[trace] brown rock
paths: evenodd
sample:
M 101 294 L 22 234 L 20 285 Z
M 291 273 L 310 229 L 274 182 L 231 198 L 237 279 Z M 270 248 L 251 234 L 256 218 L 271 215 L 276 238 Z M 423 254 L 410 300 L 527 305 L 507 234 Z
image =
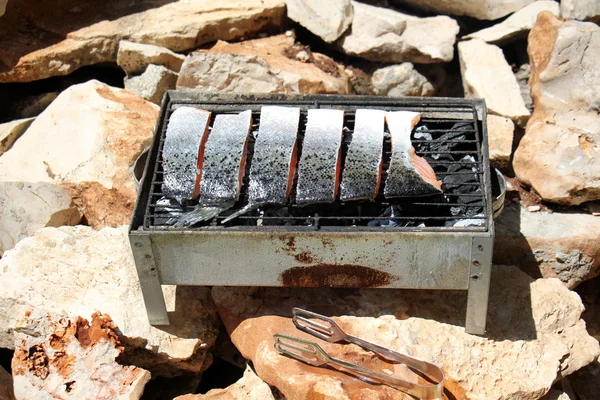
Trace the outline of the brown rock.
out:
M 166 47 L 174 51 L 188 50 L 213 41 L 239 39 L 282 24 L 286 4 L 281 0 L 224 0 L 219 2 L 193 1 L 145 0 L 132 2 L 125 0 L 114 1 L 109 8 L 104 3 L 91 0 L 45 0 L 34 3 L 11 0 L 0 26 L 0 77 L 0 82 L 24 82 L 41 79 L 57 75 L 66 75 L 83 66 L 116 60 L 118 44 L 120 40 L 150 44 Z
M 0 159 L 0 182 L 51 182 L 67 190 L 75 203 L 83 212 L 89 224 L 94 227 L 115 226 L 129 223 L 136 197 L 134 181 L 131 172 L 132 165 L 141 152 L 149 145 L 158 112 L 157 106 L 142 99 L 127 90 L 113 88 L 97 81 L 90 81 L 83 84 L 72 86 L 61 94 L 32 124 L 26 132 Z
M 577 370 L 597 357 L 600 352 L 597 341 L 589 336 L 581 319 L 583 307 L 578 296 L 555 279 L 533 280 L 515 267 L 494 267 L 488 312 L 488 332 L 485 338 L 466 334 L 463 327 L 465 292 L 365 289 L 356 290 L 271 288 L 213 288 L 213 297 L 223 321 L 235 344 L 244 356 L 252 361 L 258 375 L 268 384 L 277 387 L 289 400 L 323 396 L 334 398 L 404 399 L 409 397 L 400 392 L 384 386 L 374 386 L 333 370 L 311 367 L 277 353 L 273 346 L 273 333 L 281 333 L 316 341 L 333 356 L 365 364 L 378 369 L 386 368 L 398 373 L 406 373 L 397 365 L 392 366 L 352 345 L 330 344 L 305 335 L 294 327 L 289 317 L 292 306 L 300 307 L 331 316 L 347 331 L 363 338 L 436 363 L 442 367 L 447 377 L 446 396 L 457 398 L 506 399 L 538 399 L 549 390 L 553 382 Z
M 573 21 L 563 22 L 548 12 L 541 12 L 529 36 L 528 51 L 531 64 L 530 88 L 535 107 L 534 115 L 528 123 L 525 135 L 516 151 L 513 164 L 515 172 L 520 180 L 532 186 L 545 200 L 568 205 L 576 205 L 588 201 L 600 199 L 600 159 L 598 155 L 600 139 L 600 94 L 596 89 L 600 82 L 600 73 L 596 61 L 600 55 L 600 28 L 596 24 Z
M 308 50 L 301 46 L 295 46 L 293 37 L 279 35 L 237 43 L 217 42 L 210 50 L 201 50 L 188 56 L 182 67 L 177 84 L 177 89 L 193 89 L 215 91 L 243 92 L 292 93 L 332 93 L 347 94 L 350 90 L 348 79 L 342 67 L 325 55 L 310 52 L 308 62 L 302 62 L 295 57 L 298 52 Z
M 177 397 L 173 400 L 207 400 L 211 399 L 218 400 L 235 400 L 239 399 L 256 400 L 276 400 L 269 386 L 264 381 L 260 379 L 249 365 L 247 365 L 242 378 L 235 383 L 223 389 L 215 389 L 211 390 L 205 394 L 190 394 Z
M 11 327 L 15 333 L 15 351 L 12 362 L 15 392 L 16 397 L 20 399 L 72 399 L 76 398 L 113 399 L 117 398 L 137 399 L 141 397 L 145 385 L 150 379 L 150 372 L 134 366 L 122 366 L 115 361 L 122 351 L 118 338 L 116 327 L 107 314 L 94 313 L 90 322 L 83 318 L 50 313 L 38 309 L 20 308 L 16 314 Z

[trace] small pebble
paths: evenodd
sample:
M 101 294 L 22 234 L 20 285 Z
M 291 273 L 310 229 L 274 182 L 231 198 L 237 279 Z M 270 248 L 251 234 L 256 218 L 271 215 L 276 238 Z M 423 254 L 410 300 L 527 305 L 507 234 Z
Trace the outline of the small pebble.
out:
M 531 212 L 535 212 L 540 211 L 541 207 L 538 205 L 534 205 L 536 206 L 529 206 L 527 207 L 527 211 Z
M 304 62 L 308 62 L 310 60 L 310 56 L 309 55 L 306 51 L 302 50 L 296 54 L 296 58 L 300 61 Z
M 290 30 L 289 30 L 285 32 L 285 34 L 287 37 L 291 37 L 293 36 L 293 32 Z

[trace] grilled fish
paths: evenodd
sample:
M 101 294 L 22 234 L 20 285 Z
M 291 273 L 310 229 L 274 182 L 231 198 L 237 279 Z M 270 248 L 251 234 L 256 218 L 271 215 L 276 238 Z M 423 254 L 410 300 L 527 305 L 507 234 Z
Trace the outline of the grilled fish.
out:
M 267 204 L 284 204 L 288 201 L 292 188 L 296 165 L 297 136 L 299 124 L 300 108 L 273 106 L 263 106 L 261 109 L 260 124 L 254 147 L 254 151 L 249 176 L 249 196 L 248 205 L 225 219 L 223 223 L 235 218 L 259 206 Z
M 308 110 L 308 116 L 301 157 L 299 163 L 296 202 L 300 204 L 331 202 L 335 200 L 339 186 L 341 155 L 340 156 L 343 132 L 344 110 L 322 109 Z
M 404 197 L 429 195 L 441 193 L 442 182 L 438 181 L 432 168 L 426 160 L 416 155 L 415 150 L 411 143 L 410 138 L 411 131 L 420 120 L 420 113 L 405 111 L 397 111 L 393 112 L 387 112 L 385 116 L 391 137 L 392 151 L 384 191 L 385 197 Z
M 381 177 L 383 142 L 384 137 L 385 111 L 368 109 L 358 109 L 355 115 L 355 124 L 352 138 L 347 151 L 340 189 L 340 200 L 347 200 L 371 199 L 376 197 L 379 189 Z
M 221 114 L 216 117 L 205 147 L 202 178 L 200 182 L 200 193 L 198 205 L 190 212 L 184 214 L 175 225 L 191 225 L 197 222 L 208 220 L 216 216 L 225 210 L 233 206 L 239 197 L 245 170 L 249 132 L 252 122 L 252 114 L 250 110 L 237 114 Z
M 204 148 L 208 134 L 208 129 L 211 112 L 191 107 L 179 107 L 172 113 L 167 127 L 163 151 L 163 160 L 164 178 L 162 189 L 166 197 L 174 199 L 180 203 L 187 199 L 195 198 L 198 194 L 201 174 Z

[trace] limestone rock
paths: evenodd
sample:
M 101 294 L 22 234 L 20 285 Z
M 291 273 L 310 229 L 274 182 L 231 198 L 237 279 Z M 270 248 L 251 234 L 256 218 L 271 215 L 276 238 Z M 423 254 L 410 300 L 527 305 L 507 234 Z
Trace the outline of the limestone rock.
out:
M 0 257 L 6 251 L 12 249 L 18 241 L 31 235 L 39 229 L 48 226 L 58 227 L 65 225 L 75 225 L 79 223 L 81 215 L 68 193 L 54 184 L 41 182 L 34 183 L 12 182 L 0 182 Z
M 555 389 L 551 389 L 544 397 L 539 400 L 572 400 L 567 393 Z
M 454 45 L 459 28 L 456 21 L 446 16 L 440 16 L 425 18 L 419 18 L 380 7 L 373 6 L 353 1 L 354 16 L 350 30 L 337 41 L 336 45 L 345 53 L 372 61 L 389 62 L 437 63 L 451 61 L 454 53 Z
M 0 367 L 0 399 L 5 400 L 14 400 L 13 380 L 11 374 L 6 371 L 1 365 Z
M 559 4 L 554 1 L 543 0 L 536 1 L 519 10 L 500 23 L 465 36 L 465 38 L 476 38 L 481 39 L 487 42 L 496 44 L 506 42 L 512 39 L 524 36 L 529 32 L 535 23 L 539 13 L 543 11 L 548 11 L 557 16 L 559 15 Z
M 372 75 L 371 82 L 374 93 L 378 95 L 386 95 L 391 97 L 414 96 L 433 96 L 435 89 L 430 81 L 415 69 L 412 63 L 406 62 L 398 65 L 393 65 L 377 69 Z
M 563 22 L 548 12 L 541 12 L 529 36 L 528 49 L 531 65 L 530 87 L 536 110 L 528 124 L 525 135 L 516 151 L 513 164 L 515 172 L 520 180 L 532 186 L 545 200 L 562 204 L 573 205 L 600 199 L 600 159 L 598 155 L 600 139 L 600 92 L 596 89 L 600 83 L 600 72 L 596 61 L 600 55 L 600 27 L 592 23 L 573 21 Z
M 124 79 L 124 83 L 125 89 L 132 91 L 144 99 L 156 104 L 160 104 L 166 91 L 171 89 L 175 89 L 178 76 L 177 73 L 163 66 L 157 65 L 149 65 L 145 71 L 141 75 Z
M 0 124 L 0 156 L 6 151 L 11 148 L 14 143 L 27 129 L 36 118 L 26 118 Z
M 353 8 L 350 0 L 332 0 L 324 2 L 317 0 L 285 0 L 287 9 L 287 14 L 289 18 L 303 26 L 316 35 L 320 37 L 326 42 L 330 43 L 336 40 L 347 30 L 351 23 L 353 18 Z
M 489 44 L 480 39 L 473 39 L 458 43 L 458 50 L 465 97 L 470 98 L 484 98 L 489 112 L 509 118 L 519 125 L 524 125 L 530 116 L 521 96 L 518 83 L 500 48 Z
M 294 55 L 299 51 L 304 51 L 294 45 L 294 38 L 283 35 L 275 36 L 236 43 L 219 42 L 209 50 L 203 50 L 190 54 L 182 66 L 177 83 L 177 89 L 194 89 L 206 91 L 277 93 L 324 93 L 347 94 L 350 90 L 348 79 L 341 66 L 328 57 L 317 53 L 310 53 L 310 62 L 301 62 Z
M 158 112 L 157 106 L 142 99 L 127 90 L 113 88 L 97 81 L 89 81 L 68 88 L 38 117 L 12 148 L 0 157 L 0 182 L 45 182 L 57 184 L 67 191 L 84 214 L 89 224 L 97 228 L 105 226 L 118 226 L 129 222 L 136 197 L 134 181 L 130 170 L 135 160 L 150 143 Z
M 235 383 L 223 389 L 215 389 L 211 390 L 205 394 L 187 395 L 179 396 L 173 400 L 207 400 L 211 399 L 218 400 L 235 400 L 239 399 L 256 400 L 276 400 L 269 386 L 259 378 L 249 365 L 247 365 L 242 378 Z
M 530 70 L 530 64 L 522 64 L 519 68 L 514 74 L 517 80 L 520 90 L 522 98 L 527 109 L 531 112 L 533 112 L 533 103 L 529 86 Z
M 0 38 L 5 38 L 0 44 L 0 65 L 5 66 L 0 73 L 0 82 L 24 82 L 46 78 L 57 75 L 66 75 L 83 66 L 104 62 L 113 62 L 117 59 L 118 43 L 122 40 L 161 46 L 177 52 L 195 48 L 207 42 L 239 39 L 282 24 L 285 13 L 285 4 L 283 0 L 225 0 L 217 2 L 185 0 L 174 1 L 160 0 L 143 0 L 139 1 L 119 0 L 107 7 L 105 3 L 85 0 L 65 1 L 67 0 L 36 2 L 33 6 L 30 2 L 13 1 L 9 4 L 0 29 Z
M 582 213 L 546 212 L 529 212 L 525 209 L 518 206 L 507 206 L 496 222 L 496 238 L 494 248 L 494 262 L 499 263 L 518 265 L 533 276 L 557 277 L 568 287 L 572 289 L 585 280 L 595 277 L 599 274 L 600 264 L 600 220 L 592 215 Z
M 130 42 L 124 40 L 119 43 L 116 63 L 129 75 L 135 75 L 144 72 L 149 65 L 158 65 L 163 66 L 172 71 L 179 72 L 182 64 L 185 59 L 185 56 L 171 51 L 167 48 L 153 45 Z
M 512 153 L 512 149 L 514 133 L 514 123 L 509 119 L 504 117 L 493 115 L 487 115 L 487 126 L 489 150 L 489 155 L 490 161 L 494 167 L 502 170 L 508 168 L 510 164 L 510 158 Z
M 536 0 L 513 0 L 509 1 L 487 0 L 392 0 L 399 5 L 408 5 L 428 11 L 445 14 L 468 16 L 482 20 L 493 20 L 498 19 L 517 11 Z
M 467 334 L 463 329 L 466 292 L 365 289 L 232 288 L 214 287 L 212 293 L 220 315 L 235 344 L 245 357 L 252 361 L 258 375 L 268 384 L 277 388 L 290 400 L 328 395 L 334 398 L 404 399 L 409 397 L 383 386 L 373 386 L 345 374 L 326 369 L 310 367 L 292 359 L 279 355 L 273 347 L 273 333 L 282 333 L 302 338 L 306 336 L 294 327 L 289 316 L 294 305 L 333 317 L 346 330 L 360 337 L 436 363 L 442 367 L 448 379 L 447 388 L 455 398 L 496 399 L 538 399 L 548 391 L 554 381 L 572 373 L 595 359 L 600 352 L 598 342 L 587 333 L 581 316 L 583 306 L 577 294 L 570 291 L 557 279 L 534 280 L 515 267 L 493 267 L 486 338 Z M 384 367 L 379 359 L 352 346 L 319 342 L 332 356 L 354 360 L 379 369 Z M 386 365 L 387 369 L 401 372 L 399 367 Z
M 214 343 L 217 333 L 218 316 L 210 297 L 210 289 L 202 287 L 186 287 L 162 286 L 169 314 L 171 325 L 162 327 L 154 327 L 149 324 L 127 235 L 127 226 L 120 229 L 107 228 L 97 231 L 85 226 L 46 228 L 37 231 L 32 237 L 21 240 L 14 249 L 6 253 L 0 261 L 0 291 L 0 347 L 12 347 L 15 338 L 7 329 L 11 312 L 19 306 L 47 309 L 51 311 L 63 310 L 69 314 L 88 318 L 96 311 L 109 314 L 119 330 L 119 339 L 125 350 L 120 359 L 125 365 L 133 364 L 151 371 L 153 375 L 173 376 L 183 372 L 198 373 L 206 369 L 211 362 L 211 356 L 207 351 Z
M 560 11 L 561 17 L 565 19 L 588 20 L 598 22 L 600 19 L 600 3 L 596 0 L 561 0 L 560 5 Z
M 89 398 L 106 400 L 113 399 L 139 399 L 143 393 L 145 384 L 150 380 L 150 372 L 135 366 L 122 366 L 115 361 L 122 351 L 115 325 L 107 314 L 94 313 L 91 318 L 91 322 L 81 317 L 71 317 L 57 313 L 50 313 L 34 308 L 19 309 L 11 323 L 15 338 L 15 351 L 12 362 L 15 394 L 18 399 L 38 399 L 43 400 Z

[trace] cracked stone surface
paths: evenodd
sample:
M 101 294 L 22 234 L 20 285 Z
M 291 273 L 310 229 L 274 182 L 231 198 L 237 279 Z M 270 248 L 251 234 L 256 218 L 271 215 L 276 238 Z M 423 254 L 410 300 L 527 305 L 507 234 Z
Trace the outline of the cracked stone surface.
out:
M 178 76 L 178 74 L 161 65 L 149 65 L 145 71 L 141 75 L 128 78 L 125 78 L 124 83 L 125 89 L 132 91 L 144 99 L 156 104 L 160 105 L 164 95 L 167 90 L 175 89 Z
M 135 75 L 143 72 L 151 65 L 160 65 L 174 72 L 179 72 L 182 64 L 185 59 L 184 55 L 178 54 L 164 47 L 146 44 L 137 43 L 121 40 L 119 44 L 116 63 L 129 75 Z
M 119 342 L 116 328 L 109 315 L 94 313 L 89 321 L 84 318 L 49 312 L 42 309 L 23 307 L 15 311 L 11 324 L 15 339 L 15 351 L 12 362 L 15 395 L 17 399 L 61 400 L 72 399 L 96 399 L 100 400 L 125 399 L 135 400 L 141 397 L 145 385 L 150 379 L 150 372 L 135 366 L 124 366 L 117 363 L 116 359 L 123 350 Z
M 600 199 L 600 158 L 598 154 L 600 147 L 600 91 L 596 90 L 600 82 L 600 71 L 597 67 L 597 60 L 600 56 L 600 26 L 589 22 L 569 21 L 564 22 L 548 12 L 541 12 L 529 36 L 528 51 L 531 67 L 530 88 L 535 107 L 534 113 L 526 128 L 526 132 L 515 153 L 513 167 L 518 178 L 535 189 L 544 200 L 567 205 L 576 205 L 586 202 Z
M 150 143 L 158 114 L 158 107 L 126 90 L 112 87 L 94 80 L 74 85 L 63 91 L 52 103 L 31 125 L 11 149 L 0 157 L 0 182 L 16 182 L 31 183 L 42 182 L 53 183 L 68 192 L 91 226 L 98 228 L 106 226 L 117 226 L 129 223 L 136 197 L 135 186 L 131 168 L 135 160 Z
M 176 52 L 196 48 L 203 44 L 219 40 L 234 40 L 281 26 L 285 15 L 285 4 L 283 0 L 224 0 L 217 2 L 185 0 L 143 0 L 137 1 L 121 0 L 113 2 L 107 8 L 105 3 L 92 0 L 42 0 L 32 6 L 30 2 L 10 1 L 0 27 L 0 38 L 8 38 L 0 42 L 0 63 L 6 67 L 0 72 L 0 82 L 27 82 L 59 75 L 66 75 L 83 66 L 116 61 L 119 42 L 125 40 L 165 47 Z
M 557 279 L 534 280 L 517 268 L 497 266 L 493 268 L 486 337 L 468 335 L 463 329 L 466 292 L 428 291 L 380 289 L 327 289 L 214 287 L 212 294 L 221 317 L 235 344 L 244 356 L 252 361 L 258 376 L 271 386 L 276 386 L 289 400 L 328 395 L 335 398 L 408 399 L 406 395 L 385 387 L 369 385 L 343 373 L 308 366 L 278 354 L 273 347 L 273 333 L 280 333 L 315 339 L 294 328 L 290 318 L 291 307 L 300 307 L 333 317 L 346 330 L 358 336 L 439 364 L 448 378 L 447 390 L 456 398 L 487 399 L 538 399 L 548 392 L 554 382 L 590 363 L 600 354 L 598 342 L 588 334 L 582 318 L 583 305 L 578 295 L 570 291 Z M 379 369 L 385 368 L 399 370 L 399 366 L 383 366 L 380 360 L 351 345 L 332 344 L 318 341 L 333 356 L 362 362 Z
M 22 240 L 0 260 L 0 281 L 7 284 L 0 285 L 0 347 L 13 348 L 14 336 L 8 328 L 11 313 L 20 306 L 46 309 L 53 312 L 65 312 L 88 319 L 96 311 L 110 315 L 119 331 L 119 339 L 125 350 L 120 360 L 126 364 L 133 364 L 151 371 L 153 375 L 170 376 L 186 373 L 199 373 L 208 367 L 212 360 L 209 348 L 213 346 L 218 332 L 218 317 L 210 296 L 210 289 L 205 287 L 186 287 L 162 286 L 171 324 L 163 327 L 154 327 L 149 324 L 125 226 L 118 229 L 108 227 L 98 231 L 86 226 L 45 228 L 36 232 L 33 236 Z

